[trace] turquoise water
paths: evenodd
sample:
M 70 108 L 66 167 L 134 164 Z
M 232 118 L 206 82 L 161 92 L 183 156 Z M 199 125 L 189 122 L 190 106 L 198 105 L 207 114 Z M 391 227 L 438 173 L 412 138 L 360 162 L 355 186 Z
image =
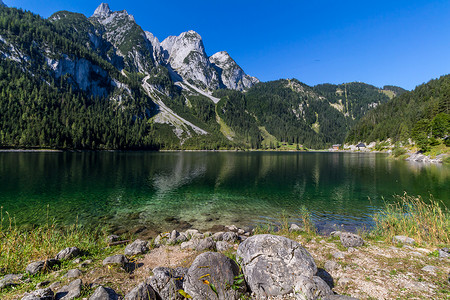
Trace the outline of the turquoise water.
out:
M 39 225 L 54 220 L 61 224 L 108 225 L 118 230 L 142 226 L 161 231 L 178 227 L 193 227 L 206 230 L 216 224 L 251 225 L 274 222 L 283 216 L 293 221 L 299 218 L 299 209 L 304 206 L 313 212 L 313 216 L 319 227 L 334 224 L 353 226 L 371 226 L 371 216 L 383 205 L 383 201 L 393 201 L 393 195 L 407 193 L 411 195 L 433 196 L 450 206 L 450 167 L 393 160 L 387 158 L 385 154 L 345 153 L 215 152 L 84 152 L 80 153 L 0 153 L 0 204 L 3 208 L 3 216 L 7 210 L 18 225 Z

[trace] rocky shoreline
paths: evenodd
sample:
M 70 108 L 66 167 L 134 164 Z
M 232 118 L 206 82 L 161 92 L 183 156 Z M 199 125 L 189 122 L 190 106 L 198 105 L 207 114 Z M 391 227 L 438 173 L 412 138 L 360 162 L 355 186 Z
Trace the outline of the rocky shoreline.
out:
M 128 300 L 149 299 L 336 299 L 376 299 L 406 298 L 411 294 L 422 297 L 444 300 L 448 293 L 440 294 L 438 280 L 442 288 L 449 288 L 450 253 L 447 248 L 434 250 L 416 247 L 413 239 L 402 236 L 395 237 L 392 242 L 395 246 L 378 241 L 367 241 L 353 233 L 334 231 L 329 237 L 308 235 L 297 224 L 291 224 L 286 236 L 270 234 L 258 234 L 233 226 L 225 226 L 225 231 L 213 233 L 190 229 L 183 232 L 174 231 L 160 234 L 152 241 L 138 239 L 134 241 L 120 240 L 119 236 L 113 235 L 108 236 L 109 248 L 114 248 L 116 253 L 95 262 L 75 245 L 60 251 L 55 257 L 29 263 L 24 274 L 9 274 L 0 279 L 0 293 L 28 284 L 35 278 L 45 279 L 26 292 L 19 294 L 9 293 L 5 299 L 40 300 L 99 299 L 124 299 Z M 395 262 L 395 269 L 387 269 L 386 259 Z M 412 264 L 416 265 L 415 269 L 410 268 Z

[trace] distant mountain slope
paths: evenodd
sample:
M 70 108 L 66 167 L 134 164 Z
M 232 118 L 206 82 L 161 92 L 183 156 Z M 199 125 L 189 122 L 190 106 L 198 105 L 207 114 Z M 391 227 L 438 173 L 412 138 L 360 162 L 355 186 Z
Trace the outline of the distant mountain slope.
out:
M 438 115 L 442 118 L 448 120 L 450 111 L 450 75 L 446 75 L 419 86 L 411 92 L 404 93 L 387 103 L 380 105 L 375 109 L 370 111 L 351 129 L 346 140 L 350 143 L 355 143 L 361 141 L 371 142 L 372 141 L 381 141 L 390 138 L 396 141 L 406 141 L 410 138 L 414 138 L 414 129 L 421 124 L 426 126 L 426 135 L 430 137 L 436 135 L 432 131 L 433 127 L 432 124 Z M 444 125 L 444 132 L 439 134 L 441 136 L 449 134 L 449 124 Z
M 34 147 L 76 149 L 199 149 L 272 148 L 282 143 L 302 145 L 311 148 L 325 148 L 334 143 L 342 143 L 351 125 L 371 109 L 389 100 L 388 93 L 370 85 L 359 83 L 310 87 L 294 79 L 261 83 L 254 77 L 247 75 L 226 51 L 221 51 L 208 58 L 201 36 L 192 30 L 167 38 L 160 42 L 150 31 L 144 31 L 126 11 L 112 12 L 107 4 L 102 3 L 91 17 L 67 11 L 56 12 L 47 20 L 31 13 L 0 6 L 0 147 Z M 389 96 L 402 90 L 390 87 Z

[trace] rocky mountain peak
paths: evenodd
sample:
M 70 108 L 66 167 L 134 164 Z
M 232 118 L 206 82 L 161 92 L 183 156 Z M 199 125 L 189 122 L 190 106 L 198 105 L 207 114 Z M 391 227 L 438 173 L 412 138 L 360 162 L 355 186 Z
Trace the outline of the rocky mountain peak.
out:
M 226 51 L 222 51 L 217 53 L 216 53 L 209 58 L 210 63 L 212 64 L 217 71 L 223 84 L 226 88 L 237 90 L 244 90 L 250 88 L 260 81 L 256 78 L 245 74 L 241 67 L 236 63 Z
M 94 13 L 93 16 L 98 17 L 105 17 L 109 16 L 112 12 L 108 4 L 106 3 L 101 3 L 97 8 Z

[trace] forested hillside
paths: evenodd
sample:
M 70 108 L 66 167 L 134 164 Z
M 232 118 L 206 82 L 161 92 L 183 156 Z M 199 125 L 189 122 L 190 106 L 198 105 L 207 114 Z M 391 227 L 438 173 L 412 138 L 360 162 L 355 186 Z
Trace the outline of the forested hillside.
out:
M 295 79 L 286 79 L 262 83 L 245 73 L 224 50 L 208 58 L 200 35 L 192 31 L 169 37 L 161 43 L 150 32 L 144 31 L 126 11 L 112 12 L 107 4 L 101 4 L 92 17 L 65 11 L 55 13 L 47 20 L 31 13 L 0 6 L 0 148 L 110 149 L 275 149 L 283 144 L 317 149 L 326 148 L 335 143 L 342 143 L 352 125 L 369 111 L 404 90 L 397 87 L 381 89 L 362 83 L 350 83 L 338 85 L 325 84 L 311 87 Z
M 371 142 L 372 141 L 382 141 L 390 138 L 394 141 L 406 142 L 411 138 L 423 148 L 426 149 L 428 145 L 438 143 L 437 139 L 442 139 L 449 135 L 450 127 L 450 75 L 446 75 L 422 85 L 418 86 L 414 91 L 405 93 L 387 103 L 382 105 L 371 111 L 358 122 L 351 130 L 346 140 L 350 143 L 355 143 L 359 141 Z

